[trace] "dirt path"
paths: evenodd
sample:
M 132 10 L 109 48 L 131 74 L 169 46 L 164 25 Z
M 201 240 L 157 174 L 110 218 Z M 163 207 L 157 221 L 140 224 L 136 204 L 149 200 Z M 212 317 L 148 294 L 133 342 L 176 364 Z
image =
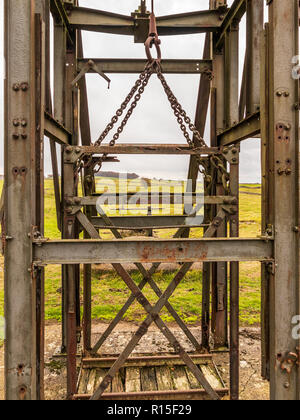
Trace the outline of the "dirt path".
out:
M 248 400 L 268 400 L 269 390 L 268 382 L 262 380 L 260 376 L 260 340 L 259 329 L 253 328 L 241 328 L 241 359 L 240 363 L 241 381 L 240 385 L 241 395 L 241 399 Z M 57 323 L 46 326 L 46 342 L 45 355 L 46 359 L 45 380 L 45 395 L 46 399 L 55 400 L 65 399 L 66 369 L 63 361 L 59 358 L 53 358 L 53 354 L 58 353 L 60 348 L 60 327 Z M 122 323 L 104 345 L 102 350 L 104 354 L 115 354 L 119 352 L 128 341 L 136 329 L 135 325 L 127 323 Z M 148 353 L 156 350 L 162 352 L 171 350 L 169 345 L 159 331 L 153 326 L 146 337 L 142 339 L 136 352 L 143 353 Z M 215 361 L 226 385 L 228 386 L 229 369 L 228 358 L 228 354 L 215 354 Z M 0 348 L 0 400 L 4 398 L 4 348 Z M 108 324 L 100 323 L 95 323 L 93 327 L 93 342 L 105 329 Z M 190 346 L 182 332 L 170 327 L 178 339 L 187 350 L 191 350 Z M 200 332 L 198 328 L 194 328 L 193 331 L 196 337 L 199 337 Z

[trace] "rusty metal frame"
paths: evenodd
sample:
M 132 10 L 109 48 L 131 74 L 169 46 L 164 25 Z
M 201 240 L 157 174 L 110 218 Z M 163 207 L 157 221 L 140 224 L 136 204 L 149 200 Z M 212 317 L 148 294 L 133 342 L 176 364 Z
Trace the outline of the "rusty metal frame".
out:
M 67 353 L 68 399 L 107 398 L 102 393 L 152 323 L 156 324 L 193 372 L 211 398 L 218 399 L 225 390 L 213 390 L 158 315 L 165 305 L 197 350 L 209 349 L 230 349 L 230 392 L 232 401 L 239 399 L 239 261 L 258 261 L 262 262 L 262 375 L 270 381 L 272 399 L 300 400 L 298 342 L 292 335 L 292 318 L 300 313 L 299 278 L 299 81 L 292 78 L 292 58 L 298 55 L 299 7 L 297 0 L 268 0 L 269 23 L 263 26 L 263 0 L 235 0 L 229 9 L 226 0 L 210 0 L 210 10 L 156 18 L 159 35 L 179 35 L 207 32 L 202 60 L 166 60 L 161 63 L 165 73 L 201 74 L 195 122 L 197 130 L 204 135 L 210 100 L 211 143 L 209 148 L 170 144 L 127 144 L 92 146 L 85 74 L 79 79 L 78 75 L 90 60 L 84 59 L 81 30 L 134 36 L 135 42 L 144 42 L 148 34 L 149 14 L 144 6 L 129 16 L 78 7 L 77 0 L 5 0 L 5 45 L 6 67 L 5 94 L 5 172 L 3 238 L 5 257 L 5 296 L 6 332 L 5 365 L 6 399 L 43 400 L 44 334 L 44 265 L 62 264 L 62 351 Z M 204 238 L 190 239 L 190 227 L 185 224 L 185 215 L 172 217 L 108 218 L 103 212 L 100 219 L 95 208 L 97 199 L 93 167 L 85 167 L 83 173 L 84 197 L 78 195 L 76 166 L 88 155 L 94 163 L 99 155 L 108 155 L 107 161 L 116 161 L 115 156 L 124 154 L 157 155 L 190 155 L 189 178 L 194 182 L 190 195 L 194 198 L 200 157 L 205 175 L 205 219 L 199 226 L 204 228 Z M 76 396 L 76 352 L 83 331 L 84 357 L 97 351 L 136 298 L 149 315 L 124 351 L 114 362 L 108 375 L 93 396 Z M 255 239 L 239 238 L 239 144 L 251 137 L 262 138 L 262 235 Z M 92 263 L 111 263 L 133 294 L 95 346 L 91 346 L 91 287 Z M 194 262 L 203 261 L 202 344 L 198 342 L 167 301 Z M 58 228 L 62 231 L 62 241 L 44 239 L 43 149 L 45 135 L 50 141 Z M 143 70 L 145 60 L 113 60 L 93 57 L 93 62 L 105 73 L 135 73 Z M 174 239 L 163 240 L 151 238 L 122 239 L 119 229 L 150 230 L 169 227 L 178 229 Z M 170 261 L 183 264 L 164 294 L 151 277 L 162 263 Z M 247 41 L 242 88 L 239 93 L 239 24 L 245 13 L 247 18 Z M 52 105 L 50 83 L 50 11 L 54 20 L 54 92 Z M 122 265 L 134 262 L 144 277 L 137 286 Z M 158 303 L 153 308 L 141 291 L 148 282 L 158 296 Z M 83 291 L 83 321 L 80 316 L 80 263 L 84 266 Z M 99 236 L 98 229 L 110 229 L 116 240 L 104 241 Z M 158 395 L 154 392 L 146 396 L 175 398 L 186 396 L 184 391 Z M 56 144 L 61 148 L 62 175 L 60 184 Z M 200 397 L 199 392 L 189 391 L 189 398 Z M 149 271 L 142 265 L 146 262 L 153 263 Z M 230 310 L 228 306 L 227 288 L 230 293 Z M 122 399 L 141 397 L 129 394 Z M 159 204 L 164 199 L 161 193 L 157 198 Z M 84 239 L 78 239 L 84 229 Z M 116 394 L 108 397 L 123 398 Z

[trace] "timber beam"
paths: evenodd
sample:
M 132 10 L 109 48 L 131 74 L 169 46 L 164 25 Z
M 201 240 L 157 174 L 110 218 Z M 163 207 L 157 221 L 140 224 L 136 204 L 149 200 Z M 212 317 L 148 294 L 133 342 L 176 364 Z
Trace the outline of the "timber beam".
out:
M 45 112 L 45 123 L 44 130 L 45 136 L 49 138 L 62 145 L 68 145 L 72 142 L 71 141 L 72 134 L 62 125 L 49 114 Z
M 76 29 L 121 35 L 130 35 L 135 36 L 135 40 L 139 42 L 145 42 L 149 31 L 148 25 L 142 25 L 141 30 L 139 27 L 139 20 L 133 16 L 128 16 L 92 9 L 80 7 L 74 7 L 69 10 L 68 20 L 71 27 Z M 221 10 L 207 10 L 195 12 L 157 17 L 157 23 L 158 31 L 160 36 L 180 35 L 210 32 L 214 32 L 219 30 L 222 24 L 223 15 Z
M 146 60 L 140 59 L 97 59 L 78 58 L 78 69 L 79 73 L 90 61 L 94 63 L 105 73 L 116 74 L 131 74 L 140 73 L 144 70 L 147 63 Z M 161 64 L 163 73 L 168 74 L 206 74 L 210 76 L 212 72 L 212 60 L 183 60 L 171 59 L 169 60 L 162 60 Z M 91 67 L 89 73 L 95 73 L 95 70 Z
M 87 264 L 134 263 L 138 262 L 145 263 L 153 263 L 158 262 L 162 263 L 183 262 L 199 262 L 203 261 L 207 262 L 222 261 L 258 261 L 267 262 L 273 260 L 273 241 L 262 239 L 239 239 L 235 238 L 227 239 L 214 238 L 190 239 L 171 239 L 167 240 L 157 239 L 143 239 L 138 240 L 134 239 L 125 239 L 104 241 L 100 240 L 41 240 L 33 243 L 33 258 L 34 264 L 38 266 L 56 264 Z
M 218 141 L 221 146 L 227 146 L 237 144 L 242 141 L 256 136 L 260 133 L 261 127 L 260 116 L 260 112 L 256 112 L 258 113 L 253 114 L 240 122 L 234 126 L 226 130 L 218 135 Z

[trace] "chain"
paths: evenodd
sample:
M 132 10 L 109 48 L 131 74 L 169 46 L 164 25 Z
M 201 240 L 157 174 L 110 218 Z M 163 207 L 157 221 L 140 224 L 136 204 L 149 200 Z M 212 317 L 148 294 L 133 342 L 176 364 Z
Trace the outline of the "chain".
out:
M 123 130 L 133 112 L 134 108 L 137 106 L 137 102 L 139 101 L 144 90 L 148 83 L 151 76 L 153 72 L 152 67 L 148 64 L 145 69 L 140 75 L 138 79 L 133 87 L 111 121 L 107 126 L 94 145 L 96 146 L 100 146 L 110 132 L 123 114 L 131 100 L 134 96 L 137 91 L 139 92 L 135 97 L 135 99 L 130 108 L 126 116 L 119 127 L 117 132 L 114 136 L 113 140 L 110 142 L 110 146 L 114 146 L 116 142 Z

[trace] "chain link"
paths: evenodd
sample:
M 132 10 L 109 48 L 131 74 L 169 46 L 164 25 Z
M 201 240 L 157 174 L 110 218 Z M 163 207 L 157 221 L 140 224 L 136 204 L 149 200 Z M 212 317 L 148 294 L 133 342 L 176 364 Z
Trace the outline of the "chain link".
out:
M 110 132 L 123 114 L 133 97 L 135 97 L 128 111 L 109 144 L 113 148 L 119 138 L 138 103 L 145 89 L 148 84 L 152 74 L 156 73 L 159 80 L 160 80 L 176 117 L 181 130 L 187 142 L 191 149 L 195 148 L 194 138 L 198 141 L 197 147 L 207 147 L 206 143 L 180 104 L 168 84 L 162 72 L 161 66 L 159 60 L 153 60 L 153 62 L 149 62 L 125 100 L 103 132 L 95 143 L 95 146 L 100 146 Z M 188 127 L 193 134 L 194 139 L 191 139 L 188 131 Z M 198 163 L 200 164 L 200 158 L 197 156 Z

